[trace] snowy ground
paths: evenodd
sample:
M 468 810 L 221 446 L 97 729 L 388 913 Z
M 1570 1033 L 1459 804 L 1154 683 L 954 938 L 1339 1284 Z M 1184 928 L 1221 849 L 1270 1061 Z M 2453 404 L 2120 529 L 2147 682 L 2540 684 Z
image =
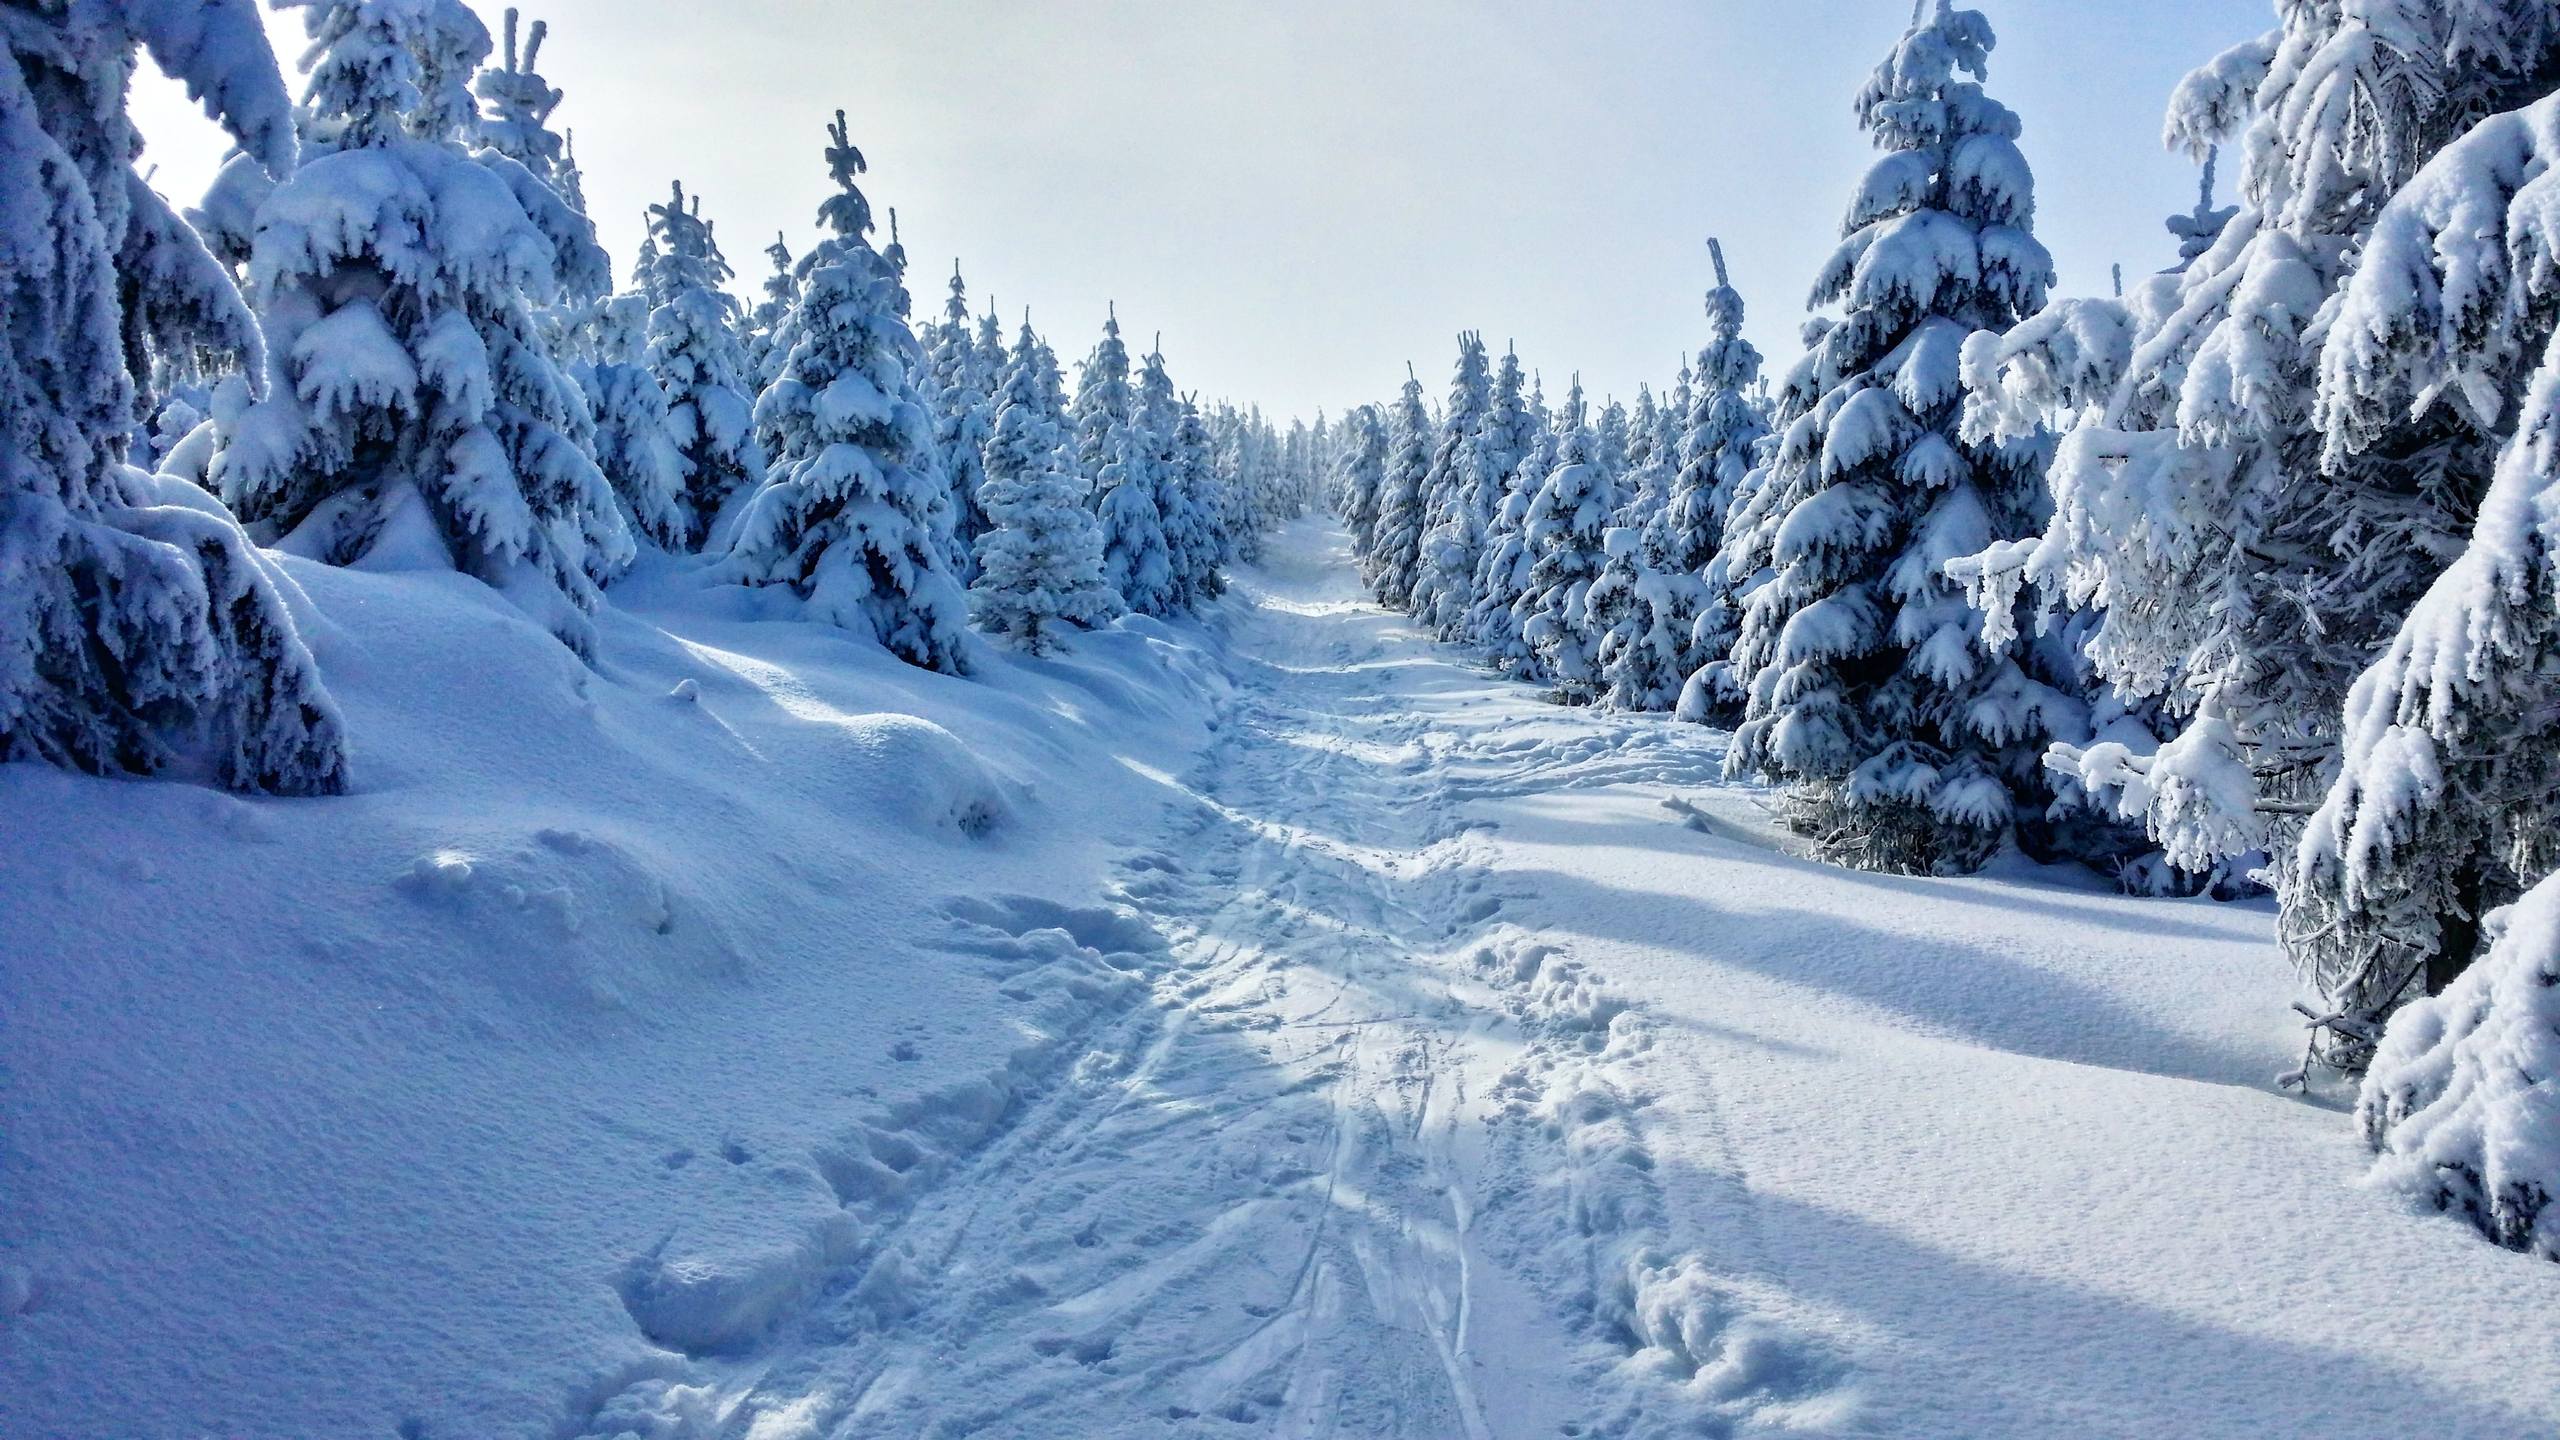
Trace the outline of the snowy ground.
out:
M 1931 882 L 1856 875 L 1797 860 L 1718 770 L 1721 737 L 1686 726 L 1555 710 L 1359 601 L 1333 529 L 1312 520 L 1283 534 L 1211 632 L 1143 626 L 1088 641 L 1077 658 L 955 683 L 882 661 L 818 630 L 718 614 L 673 576 L 634 591 L 592 679 L 468 582 L 299 569 L 330 622 L 321 655 L 372 753 L 354 799 L 278 804 L 0 769 L 9 959 L 0 992 L 0 1434 L 25 1435 L 1508 1437 L 1646 1435 L 2522 1437 L 2560 1435 L 2560 1289 L 2549 1270 L 2368 1190 L 2345 1118 L 2267 1086 L 2297 1053 L 2264 909 L 2119 899 L 2060 869 Z M 490 643 L 457 661 L 454 626 Z

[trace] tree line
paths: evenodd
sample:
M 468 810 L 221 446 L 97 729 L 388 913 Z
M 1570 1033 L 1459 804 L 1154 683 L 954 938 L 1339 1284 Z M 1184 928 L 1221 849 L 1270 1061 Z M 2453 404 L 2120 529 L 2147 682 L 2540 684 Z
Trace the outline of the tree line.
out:
M 796 258 L 778 236 L 761 304 L 744 306 L 702 201 L 673 183 L 622 286 L 595 237 L 572 144 L 552 119 L 564 96 L 538 69 L 548 27 L 506 13 L 502 48 L 462 0 L 323 0 L 306 8 L 300 98 L 289 95 L 252 0 L 37 2 L 7 12 L 0 69 L 0 415 L 0 754 L 102 773 L 164 773 L 273 794 L 335 794 L 349 784 L 349 735 L 300 631 L 301 594 L 274 558 L 448 566 L 485 581 L 586 657 L 606 590 L 649 547 L 695 558 L 709 580 L 790 590 L 809 617 L 837 623 L 914 665 L 964 675 L 983 633 L 1038 652 L 1119 614 L 1181 615 L 1222 590 L 1224 569 L 1311 495 L 1320 430 L 1178 393 L 1158 346 L 1134 366 L 1114 315 L 1069 394 L 1054 353 L 1025 318 L 1008 343 L 994 314 L 972 316 L 956 269 L 944 318 L 917 333 L 893 211 L 882 248 L 842 111 L 827 129 L 817 238 Z M 126 94 L 141 54 L 181 81 L 237 146 L 202 204 L 181 210 L 146 184 Z
M 1839 247 L 1813 277 L 1802 359 L 1765 379 L 1719 251 L 1703 346 L 1666 393 L 1593 408 L 1577 381 L 1558 407 L 1470 333 L 1436 416 L 1411 376 L 1396 399 L 1346 415 L 1330 489 L 1376 596 L 1560 699 L 1731 727 L 1729 773 L 1783 786 L 1786 817 L 1830 860 L 1902 873 L 1963 874 L 2011 844 L 2038 858 L 2088 860 L 2144 894 L 2273 888 L 2283 944 L 2310 983 L 2305 1067 L 2365 1075 L 2359 1122 L 2403 1181 L 2510 1246 L 2560 1254 L 2560 880 L 2560 579 L 2560 238 L 2551 165 L 2560 148 L 2560 7 L 2538 0 L 2386 7 L 2279 2 L 2273 29 L 2201 65 L 2171 97 L 2165 139 L 2204 165 L 2197 207 L 2169 221 L 2176 261 L 2110 296 L 2055 298 L 2018 116 L 1984 90 L 1995 32 L 1981 13 L 1925 0 L 1853 107 L 1879 155 L 1850 198 Z M 2240 158 L 2236 202 L 2213 203 L 2217 156 Z

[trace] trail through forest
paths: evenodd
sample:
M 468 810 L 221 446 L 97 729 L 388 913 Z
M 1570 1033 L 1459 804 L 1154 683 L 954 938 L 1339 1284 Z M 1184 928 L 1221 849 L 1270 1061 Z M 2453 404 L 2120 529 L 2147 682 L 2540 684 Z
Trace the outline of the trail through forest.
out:
M 954 901 L 951 949 L 995 958 L 1070 942 L 1146 984 L 1047 1092 L 1026 1097 L 971 1157 L 920 1195 L 795 1332 L 728 1378 L 749 1394 L 729 1415 L 751 1434 L 1474 1437 L 1642 1433 L 1646 1416 L 1823 1428 L 1855 1406 L 1838 1366 L 1769 1322 L 1678 1245 L 1632 1087 L 1654 1027 L 1568 952 L 1514 927 L 1472 800 L 1561 766 L 1614 779 L 1711 775 L 1719 752 L 1707 732 L 1647 727 L 1648 739 L 1565 752 L 1506 750 L 1497 727 L 1469 717 L 1501 685 L 1366 602 L 1329 526 L 1293 529 L 1230 612 L 1239 687 L 1218 738 L 1185 785 L 1194 800 L 1154 849 L 1131 860 L 1107 905 L 1079 910 L 1021 897 Z M 1597 1383 L 1641 1351 L 1657 1384 Z M 1748 1205 L 1741 1176 L 1724 1176 L 1726 1199 Z
M 2530 1266 L 2482 1268 L 2467 1235 L 2351 1185 L 2358 1161 L 2342 1118 L 2267 1084 L 2296 1042 L 2275 1016 L 2287 983 L 2257 907 L 2124 899 L 2085 872 L 2013 862 L 1971 881 L 1849 873 L 1795 856 L 1752 790 L 1720 781 L 1724 736 L 1701 727 L 1557 708 L 1366 602 L 1337 526 L 1314 518 L 1283 529 L 1219 619 L 1234 687 L 1163 831 L 1088 905 L 1008 894 L 949 898 L 937 947 L 955 963 L 993 965 L 1025 1001 L 1065 983 L 1108 998 L 1053 1064 L 991 1108 L 921 1101 L 824 1168 L 862 1229 L 835 1278 L 743 1352 L 715 1350 L 600 1407 L 598 1435 L 1496 1437 L 2290 1433 L 2350 1415 L 2474 1436 L 2534 1434 L 2550 1359 L 2495 1339 L 2463 1356 L 2411 1357 L 2386 1305 L 2322 1309 L 2313 1298 L 2389 1286 L 2395 1265 L 2486 1306 L 2553 1307 Z M 2326 1238 L 2361 1226 L 2383 1253 L 2351 1260 Z

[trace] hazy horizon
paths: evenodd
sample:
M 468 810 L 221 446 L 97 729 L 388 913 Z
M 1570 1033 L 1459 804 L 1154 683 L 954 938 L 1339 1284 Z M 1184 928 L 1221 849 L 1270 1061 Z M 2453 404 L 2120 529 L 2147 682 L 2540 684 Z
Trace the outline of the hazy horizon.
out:
M 1909 18 L 1905 0 L 1726 0 L 1709 8 L 1650 0 L 1581 13 L 1516 0 L 1159 5 L 1122 0 L 1063 8 L 964 0 L 925 6 L 738 3 L 713 13 L 663 0 L 565 0 L 527 10 L 552 26 L 539 68 L 566 96 L 553 124 L 574 132 L 590 207 L 619 276 L 627 274 L 648 206 L 680 178 L 714 221 L 744 297 L 755 296 L 777 228 L 798 251 L 813 238 L 825 120 L 842 106 L 872 167 L 865 187 L 879 213 L 897 209 L 919 322 L 939 316 L 952 257 L 961 259 L 975 311 L 996 299 L 1010 334 L 1024 309 L 1070 363 L 1089 349 L 1112 301 L 1134 343 L 1159 332 L 1183 387 L 1301 417 L 1392 394 L 1410 360 L 1437 397 L 1463 328 L 1517 348 L 1556 393 L 1576 370 L 1596 398 L 1663 384 L 1702 340 L 1707 235 L 1720 236 L 1751 311 L 1750 335 L 1776 362 L 1794 354 L 1804 294 L 1871 151 L 1848 112 L 1851 95 Z M 2159 114 L 2180 75 L 2270 23 L 2266 0 L 2165 0 L 2141 13 L 2070 1 L 1983 5 L 2001 36 L 1987 89 L 2021 114 L 2039 186 L 2038 229 L 2070 294 L 2103 291 L 2112 263 L 2138 275 L 2175 258 L 2163 218 L 2194 203 L 2195 167 L 2159 146 Z M 182 206 L 196 203 L 224 144 L 172 85 L 147 72 L 135 98 L 157 184 Z M 300 13 L 270 14 L 289 85 L 299 92 Z M 478 6 L 495 36 L 504 8 Z

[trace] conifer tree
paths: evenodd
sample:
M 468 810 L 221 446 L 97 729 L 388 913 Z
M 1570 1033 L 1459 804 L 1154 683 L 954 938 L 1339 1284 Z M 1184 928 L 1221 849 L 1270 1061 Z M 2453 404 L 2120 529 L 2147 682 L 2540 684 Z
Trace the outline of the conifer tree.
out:
M 1274 523 L 1297 519 L 1305 513 L 1307 498 L 1314 490 L 1314 434 L 1305 421 L 1294 418 L 1282 445 L 1283 461 L 1280 473 L 1280 484 L 1273 497 L 1271 512 Z
M 1336 489 L 1337 512 L 1350 535 L 1355 563 L 1364 558 L 1372 546 L 1377 518 L 1377 503 L 1384 476 L 1386 456 L 1386 430 L 1373 406 L 1362 404 L 1345 417 L 1341 428 L 1350 436 L 1341 453 Z
M 1695 402 L 1695 376 L 1690 357 L 1684 351 L 1672 390 L 1659 408 L 1654 446 L 1655 457 L 1665 470 L 1665 504 L 1670 483 L 1675 480 L 1685 461 L 1685 440 L 1691 428 L 1691 415 Z M 1721 260 L 1720 243 L 1710 240 L 1710 251 L 1714 258 Z
M 587 326 L 589 359 L 573 367 L 593 409 L 595 456 L 634 532 L 671 551 L 686 545 L 691 521 L 684 500 L 685 463 L 670 417 L 666 394 L 647 362 L 648 300 L 635 290 L 597 302 Z
M 1475 440 L 1474 493 L 1467 500 L 1474 549 L 1467 610 L 1460 620 L 1457 639 L 1483 645 L 1489 616 L 1506 617 L 1513 593 L 1491 596 L 1487 588 L 1495 583 L 1491 553 L 1510 539 L 1515 550 L 1528 496 L 1519 493 L 1523 463 L 1538 439 L 1539 421 L 1529 406 L 1517 353 L 1507 347 L 1493 379 L 1486 415 Z
M 1629 472 L 1631 427 L 1627 409 L 1611 397 L 1603 403 L 1593 428 L 1591 460 L 1601 479 L 1622 502 L 1630 495 L 1625 482 Z
M 592 424 L 581 391 L 545 342 L 536 308 L 560 297 L 555 246 L 525 205 L 566 205 L 515 161 L 463 148 L 476 117 L 465 79 L 489 49 L 488 33 L 458 0 L 328 0 L 307 10 L 309 77 L 300 113 L 306 163 L 257 204 L 249 275 L 269 342 L 265 396 L 218 413 L 212 480 L 254 531 L 320 561 L 453 565 L 499 588 L 583 654 L 599 585 L 629 563 L 635 546 L 608 483 L 588 451 Z
M 1084 482 L 1060 467 L 1063 448 L 1049 387 L 1055 370 L 1026 320 L 1000 383 L 996 423 L 983 455 L 987 476 L 980 496 L 990 525 L 976 540 L 977 575 L 968 595 L 979 626 L 1039 656 L 1055 650 L 1066 630 L 1100 625 L 1123 611 L 1120 597 L 1103 579 L 1103 542 L 1099 525 L 1083 505 Z
M 1994 35 L 1981 14 L 1940 5 L 1903 37 L 1857 98 L 1857 116 L 1884 152 L 1851 202 L 1842 246 L 1817 280 L 1813 303 L 1844 302 L 1845 316 L 1821 336 L 1810 406 L 1783 416 L 1786 432 L 1768 481 L 1777 515 L 1772 578 L 1752 595 L 1735 658 L 1750 669 L 1746 715 L 1727 760 L 1730 770 L 1792 783 L 1792 817 L 1829 858 L 1915 874 L 1969 871 L 1987 860 L 2023 813 L 2040 815 L 2051 798 L 2039 764 L 2045 742 L 2086 722 L 2075 701 L 2027 671 L 2025 646 L 1987 626 L 1944 572 L 1947 561 L 2029 532 L 2041 520 L 2040 445 L 1959 436 L 1958 350 L 1974 330 L 2002 331 L 2043 303 L 2052 263 L 2030 232 L 2033 181 L 2017 148 L 2018 118 L 1959 74 L 1985 75 Z
M 1689 668 L 1677 706 L 1678 717 L 1696 723 L 1731 724 L 1741 717 L 1746 699 L 1729 659 L 1739 635 L 1744 605 L 1766 559 L 1765 549 L 1751 540 L 1728 544 L 1732 530 L 1753 530 L 1757 515 L 1745 515 L 1739 527 L 1729 526 L 1770 428 L 1752 393 L 1760 381 L 1761 356 L 1743 335 L 1744 301 L 1730 283 L 1719 241 L 1709 240 L 1717 284 L 1705 299 L 1710 341 L 1700 352 L 1678 469 L 1661 515 L 1648 531 L 1648 549 L 1667 571 L 1699 577 L 1684 662 Z
M 934 459 L 932 419 L 916 389 L 924 356 L 903 318 L 896 270 L 868 242 L 872 213 L 856 182 L 866 167 L 839 111 L 829 131 L 828 167 L 838 191 L 818 207 L 823 237 L 799 263 L 799 295 L 787 329 L 792 341 L 780 375 L 759 399 L 755 423 L 778 439 L 770 476 L 744 505 L 730 562 L 748 583 L 788 585 L 808 601 L 813 614 L 872 638 L 910 664 L 951 673 L 967 671 L 966 600 L 947 568 L 930 509 L 942 479 Z
M 1000 323 L 991 298 L 987 313 L 979 317 L 977 335 L 972 353 L 981 389 L 991 397 L 997 394 L 1004 374 L 1010 363 L 1010 355 L 1003 339 Z
M 2204 149 L 2200 170 L 2198 200 L 2194 211 L 2169 217 L 2165 225 L 2178 241 L 2178 264 L 2168 273 L 2181 274 L 2212 248 L 2222 232 L 2239 213 L 2238 206 L 2215 206 L 2213 202 L 2220 147 L 2208 144 Z M 2119 277 L 2116 298 L 2122 299 L 2122 285 Z
M 1380 603 L 1396 610 L 1410 610 L 1425 523 L 1426 487 L 1431 457 L 1432 431 L 1419 382 L 1408 365 L 1408 375 L 1390 424 L 1390 448 L 1385 475 L 1378 493 L 1378 517 L 1365 574 Z
M 536 69 L 548 27 L 537 20 L 520 50 L 516 9 L 505 13 L 500 65 L 481 69 L 473 86 L 484 107 L 478 130 L 485 163 L 497 168 L 553 248 L 560 283 L 555 299 L 534 312 L 544 340 L 578 382 L 586 413 L 572 416 L 571 435 L 604 473 L 633 532 L 668 547 L 681 546 L 685 532 L 681 455 L 676 452 L 665 397 L 645 362 L 647 301 L 637 294 L 611 296 L 610 264 L 579 196 L 578 176 L 566 138 L 548 125 L 564 95 Z
M 1098 509 L 1103 498 L 1104 470 L 1118 458 L 1119 447 L 1135 416 L 1135 396 L 1129 381 L 1130 365 L 1116 317 L 1116 305 L 1108 308 L 1103 337 L 1080 367 L 1070 412 L 1072 455 L 1078 471 L 1090 488 L 1088 504 Z
M 943 323 L 934 328 L 927 369 L 939 457 L 951 492 L 951 520 L 956 559 L 955 572 L 967 579 L 975 572 L 971 551 L 988 522 L 977 495 L 985 479 L 982 452 L 992 433 L 991 401 L 977 353 L 963 279 L 956 259 Z
M 1491 412 L 1491 391 L 1486 347 L 1479 335 L 1469 331 L 1459 337 L 1460 353 L 1429 466 L 1422 484 L 1423 510 L 1430 524 L 1418 548 L 1412 604 L 1417 619 L 1444 641 L 1459 637 L 1473 599 L 1473 583 L 1482 539 L 1474 504 L 1481 491 L 1479 435 Z
M 1150 350 L 1125 424 L 1112 435 L 1111 457 L 1101 472 L 1102 495 L 1099 510 L 1105 541 L 1104 573 L 1132 612 L 1159 617 L 1175 612 L 1178 591 L 1166 535 L 1167 485 L 1179 420 L 1179 406 L 1160 351 Z
M 737 337 L 742 307 L 722 288 L 732 273 L 699 211 L 699 196 L 689 201 L 679 183 L 672 183 L 669 201 L 649 207 L 650 257 L 635 277 L 652 305 L 648 325 L 649 362 L 668 398 L 671 431 L 684 462 L 689 545 L 703 548 L 732 499 L 755 488 L 765 477 L 767 447 L 756 426 L 757 403 L 750 391 L 748 359 Z M 787 352 L 797 337 L 784 334 L 773 340 Z
M 2499 439 L 2496 468 L 2463 549 L 2424 592 L 2350 692 L 2344 709 L 2343 764 L 2299 846 L 2286 923 L 2293 934 L 2319 934 L 2333 1053 L 2374 1034 L 2395 1003 L 2418 993 L 2442 993 L 2482 949 L 2481 916 L 2521 895 L 2560 864 L 2560 518 L 2560 232 L 2543 206 L 2560 158 L 2560 95 L 2481 121 L 2418 172 L 2375 220 L 2362 261 L 2331 309 L 2315 410 L 2328 466 L 2342 472 L 2411 421 Z
M 2361 1087 L 2356 1113 L 2360 1130 L 2377 1153 L 2373 1180 L 2468 1221 L 2496 1244 L 2550 1261 L 2560 1258 L 2560 1144 L 2554 1144 L 2554 1115 L 2560 1113 L 2560 878 L 2546 878 L 2508 907 L 2489 912 L 2481 920 L 2482 955 L 2439 994 L 2414 1002 L 2392 1019 Z
M 1263 551 L 1263 537 L 1268 525 L 1267 502 L 1275 463 L 1273 438 L 1258 409 L 1234 413 L 1231 437 L 1222 452 L 1229 507 L 1227 531 L 1235 559 L 1250 563 L 1259 559 Z
M 1585 629 L 1590 636 L 1592 661 L 1597 673 L 1596 702 L 1609 709 L 1642 712 L 1669 711 L 1681 692 L 1698 587 L 1693 576 L 1670 572 L 1649 564 L 1643 551 L 1643 532 L 1631 525 L 1613 525 L 1603 532 L 1604 561 L 1585 598 Z
M 1524 390 L 1524 376 L 1515 352 L 1508 349 L 1495 370 L 1486 417 L 1476 436 L 1477 463 L 1472 477 L 1478 487 L 1467 502 L 1478 530 L 1479 550 L 1490 533 L 1506 496 L 1515 490 L 1521 465 L 1534 446 L 1541 427 L 1538 417 L 1530 410 Z
M 1691 652 L 1691 627 L 1704 600 L 1703 582 L 1697 572 L 1670 565 L 1658 523 L 1665 505 L 1672 467 L 1657 449 L 1663 418 L 1648 386 L 1640 386 L 1637 404 L 1628 420 L 1628 472 L 1614 526 L 1604 534 L 1605 561 L 1586 598 L 1587 622 L 1600 679 L 1598 702 L 1611 709 L 1651 712 L 1671 710 L 1696 662 Z
M 199 349 L 236 352 L 254 367 L 261 337 L 227 271 L 131 167 L 141 145 L 124 103 L 138 48 L 189 89 L 264 175 L 289 176 L 297 160 L 290 106 L 255 10 L 244 0 L 182 6 L 62 6 L 12 11 L 0 28 L 0 434 L 0 762 L 30 758 L 93 772 L 190 773 L 236 789 L 287 794 L 338 793 L 348 782 L 341 721 L 299 634 L 283 582 L 218 505 L 186 483 L 152 477 L 123 463 L 136 432 L 137 362 Z
M 1677 467 L 1671 452 L 1657 449 L 1662 431 L 1662 412 L 1648 384 L 1639 384 L 1637 402 L 1628 416 L 1627 469 L 1619 487 L 1623 502 L 1617 518 L 1621 524 L 1641 531 L 1666 503 L 1671 478 Z
M 1215 463 L 1215 446 L 1194 398 L 1183 398 L 1175 433 L 1167 493 L 1179 499 L 1166 515 L 1166 538 L 1178 609 L 1191 610 L 1225 592 L 1227 582 L 1221 568 L 1227 545 L 1223 531 L 1226 501 Z
M 1534 658 L 1530 674 L 1553 684 L 1558 699 L 1569 704 L 1585 704 L 1597 696 L 1601 678 L 1586 605 L 1589 589 L 1606 559 L 1606 534 L 1617 497 L 1591 456 L 1596 443 L 1578 375 L 1559 421 L 1554 463 L 1526 511 L 1522 532 L 1531 559 L 1527 587 L 1514 605 L 1518 633 Z
M 2560 29 L 2547 5 L 2496 0 L 2479 6 L 2282 6 L 2278 28 L 2198 69 L 2173 97 L 2166 138 L 2201 159 L 2228 141 L 2241 147 L 2241 210 L 2225 222 L 2207 206 L 2194 229 L 2214 236 L 2182 269 L 2117 301 L 2057 305 L 2031 345 L 1977 340 L 1967 351 L 1969 430 L 2007 434 L 2060 403 L 2089 414 L 2062 438 L 2046 478 L 2055 512 L 2036 543 L 1989 550 L 1963 568 L 1989 609 L 2031 583 L 2052 613 L 2094 613 L 2086 651 L 2100 678 L 2124 694 L 2160 703 L 2185 728 L 2151 756 L 2095 747 L 2056 750 L 2078 781 L 2148 824 L 2174 863 L 2191 871 L 2269 851 L 2289 950 L 2323 996 L 2322 1060 L 2357 1069 L 2394 997 L 2367 964 L 2373 936 L 2329 924 L 2296 888 L 2299 823 L 2338 774 L 2347 691 L 2462 542 L 2503 438 L 2453 404 L 2358 418 L 2352 444 L 2334 445 L 2317 412 L 2325 308 L 2368 247 L 2378 212 L 2442 147 L 2486 116 L 2527 104 L 2546 91 Z M 2467 944 L 2468 925 L 2441 932 Z
M 793 260 L 785 235 L 778 231 L 773 244 L 764 250 L 773 268 L 763 283 L 763 299 L 755 306 L 746 323 L 747 338 L 742 347 L 746 366 L 744 377 L 752 394 L 759 394 L 775 377 L 788 348 L 783 330 L 797 294 Z
M 479 70 L 472 87 L 486 108 L 468 137 L 484 148 L 482 160 L 503 178 L 533 224 L 552 245 L 556 290 L 550 301 L 536 310 L 558 360 L 582 359 L 587 338 L 583 332 L 591 306 L 611 289 L 610 262 L 580 201 L 572 198 L 575 172 L 563 137 L 549 128 L 549 119 L 565 97 L 536 68 L 548 25 L 536 20 L 521 51 L 518 46 L 519 12 L 512 6 L 505 11 L 501 65 Z
M 1505 480 L 1502 500 L 1489 529 L 1475 587 L 1477 598 L 1468 617 L 1467 631 L 1495 668 L 1507 674 L 1527 677 L 1534 670 L 1535 658 L 1522 635 L 1520 601 L 1528 591 L 1535 557 L 1526 532 L 1528 512 L 1547 474 L 1554 468 L 1558 436 L 1547 415 L 1541 391 L 1535 389 L 1522 414 L 1528 446 Z

